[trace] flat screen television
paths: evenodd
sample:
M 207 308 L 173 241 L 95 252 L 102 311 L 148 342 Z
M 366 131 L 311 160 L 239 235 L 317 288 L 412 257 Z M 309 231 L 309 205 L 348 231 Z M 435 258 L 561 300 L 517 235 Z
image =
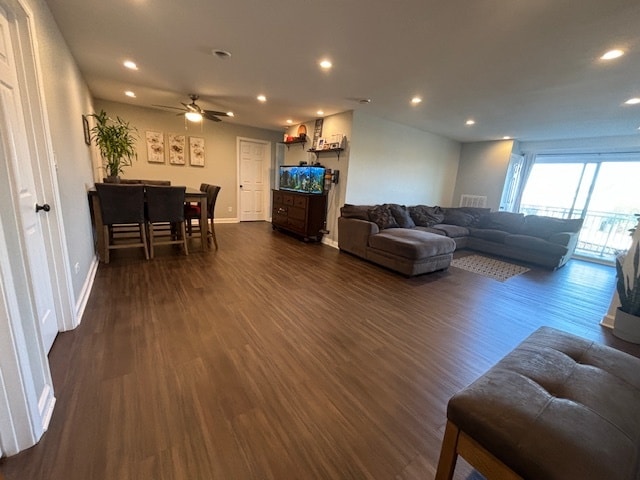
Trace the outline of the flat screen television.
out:
M 324 184 L 325 168 L 318 166 L 301 165 L 303 166 L 279 166 L 279 189 L 284 190 L 312 194 L 324 194 Z

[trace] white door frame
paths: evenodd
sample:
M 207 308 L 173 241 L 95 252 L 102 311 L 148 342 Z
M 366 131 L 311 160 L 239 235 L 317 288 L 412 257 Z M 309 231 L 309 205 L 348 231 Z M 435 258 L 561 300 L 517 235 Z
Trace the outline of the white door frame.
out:
M 273 167 L 273 155 L 271 149 L 271 142 L 269 141 L 244 137 L 237 137 L 236 144 L 237 167 L 237 171 L 236 175 L 237 181 L 236 191 L 237 197 L 236 203 L 237 207 L 237 217 L 239 222 L 241 219 L 241 191 L 240 187 L 241 177 L 241 159 L 240 142 L 245 141 L 255 143 L 259 143 L 265 145 L 265 149 L 268 153 L 268 162 L 265 162 L 263 173 L 263 177 L 268 184 L 268 188 L 265 188 L 263 202 L 266 207 L 262 220 L 268 220 L 270 213 L 270 191 L 273 186 L 273 175 L 271 174 Z
M 55 403 L 48 359 L 40 338 L 33 291 L 27 273 L 28 269 L 16 200 L 10 192 L 14 192 L 12 176 L 5 161 L 0 167 L 0 188 L 4 192 L 3 205 L 0 210 L 0 450 L 3 455 L 10 455 L 34 445 L 46 431 Z M 17 71 L 22 110 L 29 140 L 28 145 L 37 197 L 40 203 L 51 203 L 55 208 L 40 223 L 46 246 L 46 260 L 49 267 L 59 331 L 74 328 L 78 323 L 78 317 L 75 310 L 66 239 L 64 233 L 62 216 L 59 208 L 60 200 L 55 173 L 55 164 L 43 93 L 43 82 L 39 61 L 33 14 L 21 0 L 0 0 L 0 5 L 8 19 Z

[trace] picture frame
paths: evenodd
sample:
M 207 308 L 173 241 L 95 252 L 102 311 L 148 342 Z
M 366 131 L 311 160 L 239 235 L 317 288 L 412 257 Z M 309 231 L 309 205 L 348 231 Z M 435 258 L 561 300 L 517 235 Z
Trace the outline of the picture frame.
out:
M 88 118 L 86 115 L 82 115 L 83 128 L 84 140 L 85 144 L 89 146 L 91 145 L 91 140 L 90 129 L 89 125 Z
M 185 135 L 179 134 L 169 134 L 169 163 L 173 165 L 185 165 L 185 143 L 186 139 Z
M 150 163 L 165 163 L 165 150 L 164 135 L 162 132 L 152 131 L 145 131 L 145 137 L 147 148 L 147 161 Z
M 329 144 L 329 149 L 333 150 L 334 149 L 339 149 L 340 147 L 340 143 L 338 142 L 334 142 Z
M 318 138 L 315 149 L 318 150 L 323 150 L 325 146 L 325 139 L 323 138 Z
M 205 165 L 205 139 L 202 137 L 189 137 L 189 161 L 191 166 L 204 167 Z

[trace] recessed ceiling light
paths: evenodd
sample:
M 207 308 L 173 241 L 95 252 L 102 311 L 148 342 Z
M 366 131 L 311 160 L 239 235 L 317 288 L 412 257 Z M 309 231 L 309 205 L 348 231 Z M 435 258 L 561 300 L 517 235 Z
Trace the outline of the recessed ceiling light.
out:
M 231 57 L 231 53 L 229 51 L 218 49 L 213 49 L 212 51 L 212 55 L 216 56 L 218 58 L 223 59 L 227 59 Z
M 632 98 L 631 98 L 624 102 L 628 105 L 633 105 L 640 104 L 640 98 L 636 97 Z
M 605 60 L 609 60 L 618 58 L 622 56 L 625 52 L 619 49 L 614 49 L 607 52 L 600 57 L 601 59 Z
M 327 70 L 331 68 L 332 68 L 332 63 L 331 61 L 327 59 L 324 59 L 320 61 L 319 64 L 321 68 Z
M 475 120 L 471 119 L 469 119 L 464 123 L 467 125 L 474 125 L 476 123 Z
M 125 95 L 132 98 L 136 98 L 136 96 L 135 92 L 131 91 L 124 91 Z
M 324 115 L 324 111 L 320 110 L 319 109 L 316 113 L 321 116 Z
M 266 102 L 267 99 L 265 95 L 260 94 L 260 95 L 257 96 L 257 100 L 261 102 Z
M 422 98 L 416 96 L 412 98 L 411 101 L 412 104 L 416 105 L 422 102 Z
M 138 70 L 138 67 L 135 62 L 128 60 L 126 61 L 124 61 L 123 64 L 126 68 L 133 70 Z
M 287 119 L 286 122 L 287 124 L 291 124 L 294 122 L 290 119 Z
M 503 136 L 502 138 L 505 140 L 509 140 L 512 138 L 509 136 Z

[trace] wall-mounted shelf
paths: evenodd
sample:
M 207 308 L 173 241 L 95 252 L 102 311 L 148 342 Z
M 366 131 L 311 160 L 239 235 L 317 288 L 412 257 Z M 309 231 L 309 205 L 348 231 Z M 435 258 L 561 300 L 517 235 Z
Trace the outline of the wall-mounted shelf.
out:
M 291 141 L 279 142 L 287 146 L 287 150 L 292 145 L 300 144 L 304 149 L 304 145 L 307 143 L 307 139 L 305 138 L 303 139 L 296 139 Z
M 335 148 L 333 149 L 325 149 L 319 150 L 313 149 L 309 149 L 308 152 L 313 153 L 315 154 L 317 159 L 321 155 L 319 154 L 328 153 L 335 153 L 337 154 L 337 158 L 339 161 L 341 152 L 344 151 L 344 148 Z

